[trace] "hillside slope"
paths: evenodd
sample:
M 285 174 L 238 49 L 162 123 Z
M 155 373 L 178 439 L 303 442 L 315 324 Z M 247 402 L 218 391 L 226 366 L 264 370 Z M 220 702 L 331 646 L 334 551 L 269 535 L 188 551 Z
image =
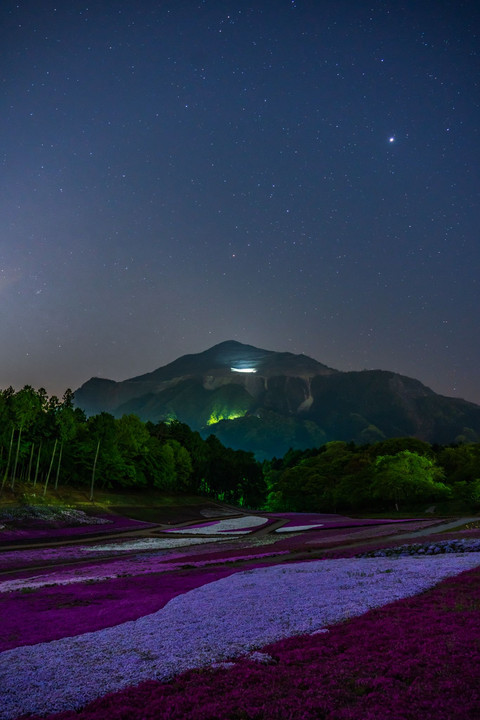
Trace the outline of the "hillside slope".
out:
M 135 412 L 141 419 L 156 422 L 177 419 L 206 434 L 214 433 L 228 446 L 254 451 L 260 458 L 283 454 L 289 447 L 303 448 L 334 440 L 344 440 L 365 443 L 396 436 L 415 436 L 429 442 L 447 443 L 464 439 L 476 442 L 480 437 L 480 406 L 462 400 L 438 395 L 417 380 L 387 371 L 340 372 L 304 355 L 269 351 L 229 340 L 198 354 L 186 355 L 150 373 L 119 382 L 94 377 L 75 392 L 76 403 L 89 415 L 106 411 L 118 416 Z

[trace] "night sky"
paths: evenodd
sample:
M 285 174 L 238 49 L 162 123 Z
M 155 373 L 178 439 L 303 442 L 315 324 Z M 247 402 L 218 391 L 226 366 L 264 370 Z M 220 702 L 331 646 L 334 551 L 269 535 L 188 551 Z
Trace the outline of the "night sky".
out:
M 386 369 L 417 378 L 437 392 L 480 402 L 480 240 L 480 10 L 477 2 L 346 0 L 329 1 L 97 0 L 93 3 L 3 0 L 0 10 L 1 147 L 0 240 L 0 387 L 32 385 L 60 395 L 95 375 L 120 380 L 153 370 L 186 353 L 197 353 L 229 338 L 271 350 L 304 353 L 339 370 Z

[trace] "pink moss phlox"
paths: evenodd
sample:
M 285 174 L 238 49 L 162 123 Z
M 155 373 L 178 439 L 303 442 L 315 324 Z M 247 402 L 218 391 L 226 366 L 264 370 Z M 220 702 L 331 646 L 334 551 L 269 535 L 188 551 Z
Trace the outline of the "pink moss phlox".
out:
M 25 645 L 31 645 L 99 630 L 138 618 L 161 609 L 170 599 L 192 589 L 238 572 L 241 568 L 193 569 L 186 573 L 139 576 L 106 580 L 92 583 L 43 588 L 31 593 L 19 591 L 0 596 L 0 651 Z
M 381 525 L 421 523 L 421 527 L 427 527 L 431 525 L 438 524 L 440 520 L 406 519 L 358 519 L 332 514 L 310 513 L 265 513 L 269 518 L 280 520 L 286 520 L 284 527 L 322 524 L 325 529 L 355 527 L 361 527 Z
M 361 526 L 357 527 L 308 530 L 297 534 L 279 538 L 274 547 L 279 550 L 288 549 L 292 551 L 313 550 L 318 548 L 322 550 L 330 547 L 334 547 L 348 543 L 358 542 L 359 540 L 392 535 L 392 533 L 402 532 L 406 527 L 401 524 L 394 532 L 390 526 L 371 526 L 367 528 Z
M 234 532 L 245 533 L 250 532 L 254 532 L 258 530 L 264 530 L 276 522 L 275 520 L 271 519 L 265 518 L 265 522 L 261 524 L 253 525 L 248 525 L 237 528 L 233 531 L 224 530 L 220 531 L 223 533 Z
M 87 535 L 107 535 L 117 531 L 133 529 L 139 529 L 154 526 L 154 524 L 136 520 L 121 516 L 109 514 L 98 514 L 96 517 L 108 520 L 108 524 L 80 525 L 72 527 L 64 527 L 56 528 L 41 526 L 37 528 L 19 529 L 8 529 L 0 530 L 0 545 L 7 545 L 12 543 L 19 544 L 38 540 L 53 539 Z
M 221 550 L 217 550 L 199 552 L 195 554 L 186 554 L 182 556 L 182 563 L 191 563 L 228 562 L 240 560 L 246 560 L 287 554 L 291 551 L 287 549 L 277 550 L 277 543 L 275 543 L 273 550 L 267 550 L 273 546 L 267 544 L 248 548 L 239 547 Z M 262 548 L 265 548 L 265 552 L 261 552 Z M 173 562 L 169 558 L 166 562 Z
M 367 541 L 363 544 L 357 544 L 353 547 L 342 548 L 342 543 L 329 545 L 325 550 L 325 557 L 332 558 L 349 558 L 363 553 L 392 548 L 407 543 L 407 538 L 401 538 L 398 537 L 390 539 L 386 538 L 376 543 Z M 480 537 L 480 533 L 475 535 L 468 534 L 466 537 L 464 531 L 455 531 L 421 536 L 408 539 L 408 542 L 415 543 L 415 542 L 429 545 L 438 541 L 460 539 L 467 537 L 470 539 Z
M 105 580 L 101 579 L 68 585 L 46 586 L 37 589 L 0 594 L 0 652 L 12 648 L 74 636 L 114 626 L 127 621 L 137 619 L 160 609 L 175 596 L 243 570 L 243 566 L 208 567 L 208 563 L 201 563 L 182 571 L 182 567 L 187 563 L 179 563 L 177 567 L 169 567 L 161 573 L 136 574 L 129 577 L 116 577 Z M 260 554 L 253 563 L 248 565 L 248 569 L 265 567 L 272 563 L 264 559 L 269 555 Z
M 0 559 L 5 569 L 12 569 L 0 581 L 0 594 L 4 591 L 1 587 L 13 580 L 35 578 L 30 585 L 51 584 L 81 580 L 82 575 L 87 575 L 106 578 L 121 574 L 131 574 L 157 572 L 163 572 L 187 564 L 194 566 L 202 566 L 208 563 L 237 560 L 283 554 L 289 551 L 269 552 L 268 540 L 266 545 L 256 544 L 245 549 L 237 542 L 222 543 L 222 548 L 216 552 L 208 552 L 209 545 L 187 546 L 184 553 L 176 548 L 168 548 L 155 551 L 129 552 L 120 556 L 116 552 L 108 550 L 92 552 L 90 546 L 87 556 L 85 546 L 10 551 L 0 555 Z M 76 562 L 65 565 L 70 559 Z M 55 572 L 55 565 L 61 566 Z M 20 566 L 20 570 L 13 569 Z M 265 552 L 261 553 L 264 546 Z
M 259 515 L 251 516 L 245 516 L 241 515 L 230 518 L 224 518 L 213 521 L 166 529 L 165 532 L 176 534 L 211 534 L 213 530 L 215 534 L 224 534 L 247 533 L 266 527 L 271 522 L 265 517 Z
M 3 570 L 32 567 L 49 564 L 62 563 L 86 558 L 90 561 L 92 557 L 94 545 L 87 549 L 84 545 L 76 545 L 72 546 L 66 546 L 46 548 L 34 548 L 24 549 L 20 548 L 13 550 L 5 551 L 0 554 L 0 564 Z M 118 553 L 111 551 L 95 551 L 95 557 L 100 559 L 114 556 L 118 557 Z
M 45 720 L 181 720 L 220 720 L 239 718 L 246 720 L 319 720 L 419 720 L 462 720 L 480 717 L 480 645 L 471 639 L 480 637 L 480 570 L 473 570 L 444 581 L 432 589 L 414 597 L 403 599 L 331 627 L 328 633 L 295 637 L 268 645 L 261 650 L 272 657 L 273 664 L 261 664 L 248 658 L 240 659 L 229 669 L 218 667 L 214 670 L 190 671 L 167 683 L 151 681 L 108 695 L 91 703 L 81 711 L 48 715 Z
M 198 668 L 257 649 L 267 642 L 301 632 L 312 632 L 326 624 L 367 612 L 369 607 L 378 607 L 401 596 L 419 593 L 443 577 L 477 565 L 480 559 L 472 555 L 409 558 L 300 563 L 265 568 L 251 572 L 235 574 L 176 598 L 158 613 L 143 617 L 136 622 L 67 640 L 14 649 L 3 655 L 2 681 L 10 688 L 0 718 L 12 720 L 27 709 L 31 712 L 78 708 L 98 696 L 150 678 L 170 678 L 190 668 Z M 265 597 L 273 585 L 276 589 L 265 606 Z M 64 675 L 71 677 L 71 684 L 65 686 Z M 79 662 L 81 656 L 88 673 Z
M 29 570 L 10 574 L 7 579 L 0 581 L 0 593 L 21 591 L 25 592 L 55 585 L 61 586 L 102 581 L 128 575 L 134 575 L 138 577 L 146 574 L 170 572 L 176 570 L 204 567 L 249 559 L 253 560 L 289 553 L 287 551 L 272 553 L 256 553 L 249 556 L 235 555 L 219 560 L 210 558 L 197 560 L 184 558 L 176 562 L 164 563 L 160 561 L 128 560 L 117 559 L 106 564 L 95 564 L 83 565 L 74 569 L 68 568 L 61 568 L 56 572 L 46 569 L 32 576 Z
M 172 527 L 164 528 L 163 531 L 167 533 L 178 533 L 180 530 L 187 533 L 189 529 L 207 528 L 209 527 L 216 526 L 220 520 L 216 520 L 208 521 L 192 524 L 183 525 L 179 527 Z

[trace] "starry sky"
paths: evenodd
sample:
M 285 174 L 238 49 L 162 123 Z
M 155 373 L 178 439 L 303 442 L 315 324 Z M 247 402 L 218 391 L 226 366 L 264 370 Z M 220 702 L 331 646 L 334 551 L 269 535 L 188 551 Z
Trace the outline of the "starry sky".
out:
M 301 0 L 97 0 L 93 3 L 3 0 L 0 9 L 0 144 L 0 388 L 29 384 L 59 395 L 95 376 L 121 380 L 153 370 L 184 354 L 200 352 L 229 338 L 268 349 L 304 353 L 338 370 L 387 369 L 417 378 L 437 392 L 480 403 L 480 240 L 480 12 L 477 1 Z

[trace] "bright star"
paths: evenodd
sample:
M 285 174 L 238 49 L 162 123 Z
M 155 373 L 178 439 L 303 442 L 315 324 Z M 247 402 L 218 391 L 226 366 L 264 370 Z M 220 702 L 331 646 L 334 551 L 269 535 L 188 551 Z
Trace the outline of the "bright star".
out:
M 389 142 L 391 143 L 395 142 L 395 137 L 393 136 L 389 138 Z

